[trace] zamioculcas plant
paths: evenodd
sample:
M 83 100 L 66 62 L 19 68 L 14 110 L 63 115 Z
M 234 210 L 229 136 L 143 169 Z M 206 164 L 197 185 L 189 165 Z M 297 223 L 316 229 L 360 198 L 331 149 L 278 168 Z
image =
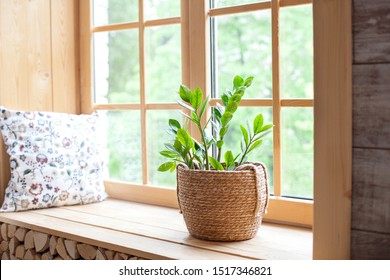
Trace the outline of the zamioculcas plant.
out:
M 224 145 L 225 137 L 229 130 L 229 125 L 234 115 L 247 88 L 251 86 L 254 77 L 249 77 L 245 79 L 239 76 L 234 77 L 232 90 L 228 90 L 221 95 L 222 104 L 218 104 L 213 108 L 211 116 L 204 123 L 200 122 L 208 107 L 209 99 L 208 95 L 204 100 L 202 91 L 199 87 L 192 91 L 187 87 L 183 85 L 180 86 L 179 93 L 181 99 L 177 102 L 190 113 L 181 112 L 185 120 L 181 125 L 179 121 L 173 119 L 169 119 L 169 127 L 167 131 L 172 137 L 172 142 L 164 144 L 166 149 L 159 153 L 170 160 L 159 166 L 158 171 L 174 171 L 178 163 L 182 163 L 190 169 L 210 170 L 211 167 L 216 170 L 225 170 L 230 171 L 234 170 L 239 166 L 246 163 L 248 154 L 261 146 L 264 136 L 271 132 L 272 124 L 264 124 L 264 119 L 262 114 L 257 115 L 254 120 L 252 128 L 247 121 L 247 127 L 239 125 L 242 133 L 241 146 L 241 152 L 235 156 L 229 149 L 223 154 L 222 149 Z M 201 138 L 201 142 L 199 142 L 189 133 L 188 126 L 190 121 L 198 128 Z M 216 146 L 216 158 L 210 154 L 210 149 L 213 144 Z

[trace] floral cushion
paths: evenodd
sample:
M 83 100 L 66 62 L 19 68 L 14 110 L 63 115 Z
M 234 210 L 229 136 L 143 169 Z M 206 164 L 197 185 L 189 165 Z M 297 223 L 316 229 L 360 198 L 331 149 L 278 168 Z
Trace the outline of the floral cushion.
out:
M 86 115 L 77 115 L 47 112 L 28 112 L 9 110 L 0 106 L 0 126 L 7 152 L 10 156 L 10 163 L 11 177 L 5 192 L 5 196 L 1 211 L 3 212 L 24 210 L 76 204 L 85 204 L 104 200 L 107 196 L 104 187 L 102 177 L 103 162 L 99 153 L 100 149 L 98 142 L 98 114 Z

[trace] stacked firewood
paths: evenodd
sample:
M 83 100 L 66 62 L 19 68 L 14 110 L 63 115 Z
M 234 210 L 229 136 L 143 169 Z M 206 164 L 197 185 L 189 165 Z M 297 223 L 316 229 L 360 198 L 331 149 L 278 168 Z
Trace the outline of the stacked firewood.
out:
M 1 223 L 0 250 L 1 260 L 75 260 L 79 259 L 84 260 L 141 260 L 142 258 L 111 250 L 83 243 L 68 239 L 55 236 L 5 223 Z

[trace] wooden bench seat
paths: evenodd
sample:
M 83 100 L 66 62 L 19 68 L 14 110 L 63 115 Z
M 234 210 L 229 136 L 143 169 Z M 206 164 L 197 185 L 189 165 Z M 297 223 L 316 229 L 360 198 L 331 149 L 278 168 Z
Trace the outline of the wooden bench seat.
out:
M 112 199 L 108 199 L 104 202 L 86 205 L 71 206 L 12 213 L 0 213 L 1 222 L 68 239 L 148 259 L 217 259 L 221 260 L 236 259 L 312 259 L 312 233 L 310 229 L 263 223 L 257 236 L 251 240 L 239 242 L 212 242 L 195 239 L 189 235 L 181 215 L 177 209 L 149 205 Z

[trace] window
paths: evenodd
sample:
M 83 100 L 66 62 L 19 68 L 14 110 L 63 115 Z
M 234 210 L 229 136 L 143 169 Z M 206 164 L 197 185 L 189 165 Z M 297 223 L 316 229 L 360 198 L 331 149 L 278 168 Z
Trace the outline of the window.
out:
M 179 117 L 176 92 L 181 82 L 191 87 L 199 86 L 212 95 L 211 106 L 219 102 L 218 96 L 225 87 L 230 86 L 233 75 L 255 75 L 254 87 L 249 90 L 236 119 L 253 119 L 255 113 L 260 112 L 275 125 L 273 135 L 261 150 L 265 153 L 261 158 L 269 168 L 272 197 L 266 219 L 310 226 L 312 220 L 313 176 L 313 65 L 311 0 L 264 1 L 204 0 L 199 1 L 177 0 L 91 0 L 81 4 L 82 22 L 81 47 L 83 52 L 81 78 L 83 111 L 99 110 L 104 111 L 107 132 L 108 162 L 107 187 L 111 195 L 151 203 L 175 205 L 175 175 L 167 173 L 157 173 L 157 166 L 163 161 L 158 152 L 163 146 L 168 117 Z M 231 131 L 233 138 L 240 137 L 238 132 Z

